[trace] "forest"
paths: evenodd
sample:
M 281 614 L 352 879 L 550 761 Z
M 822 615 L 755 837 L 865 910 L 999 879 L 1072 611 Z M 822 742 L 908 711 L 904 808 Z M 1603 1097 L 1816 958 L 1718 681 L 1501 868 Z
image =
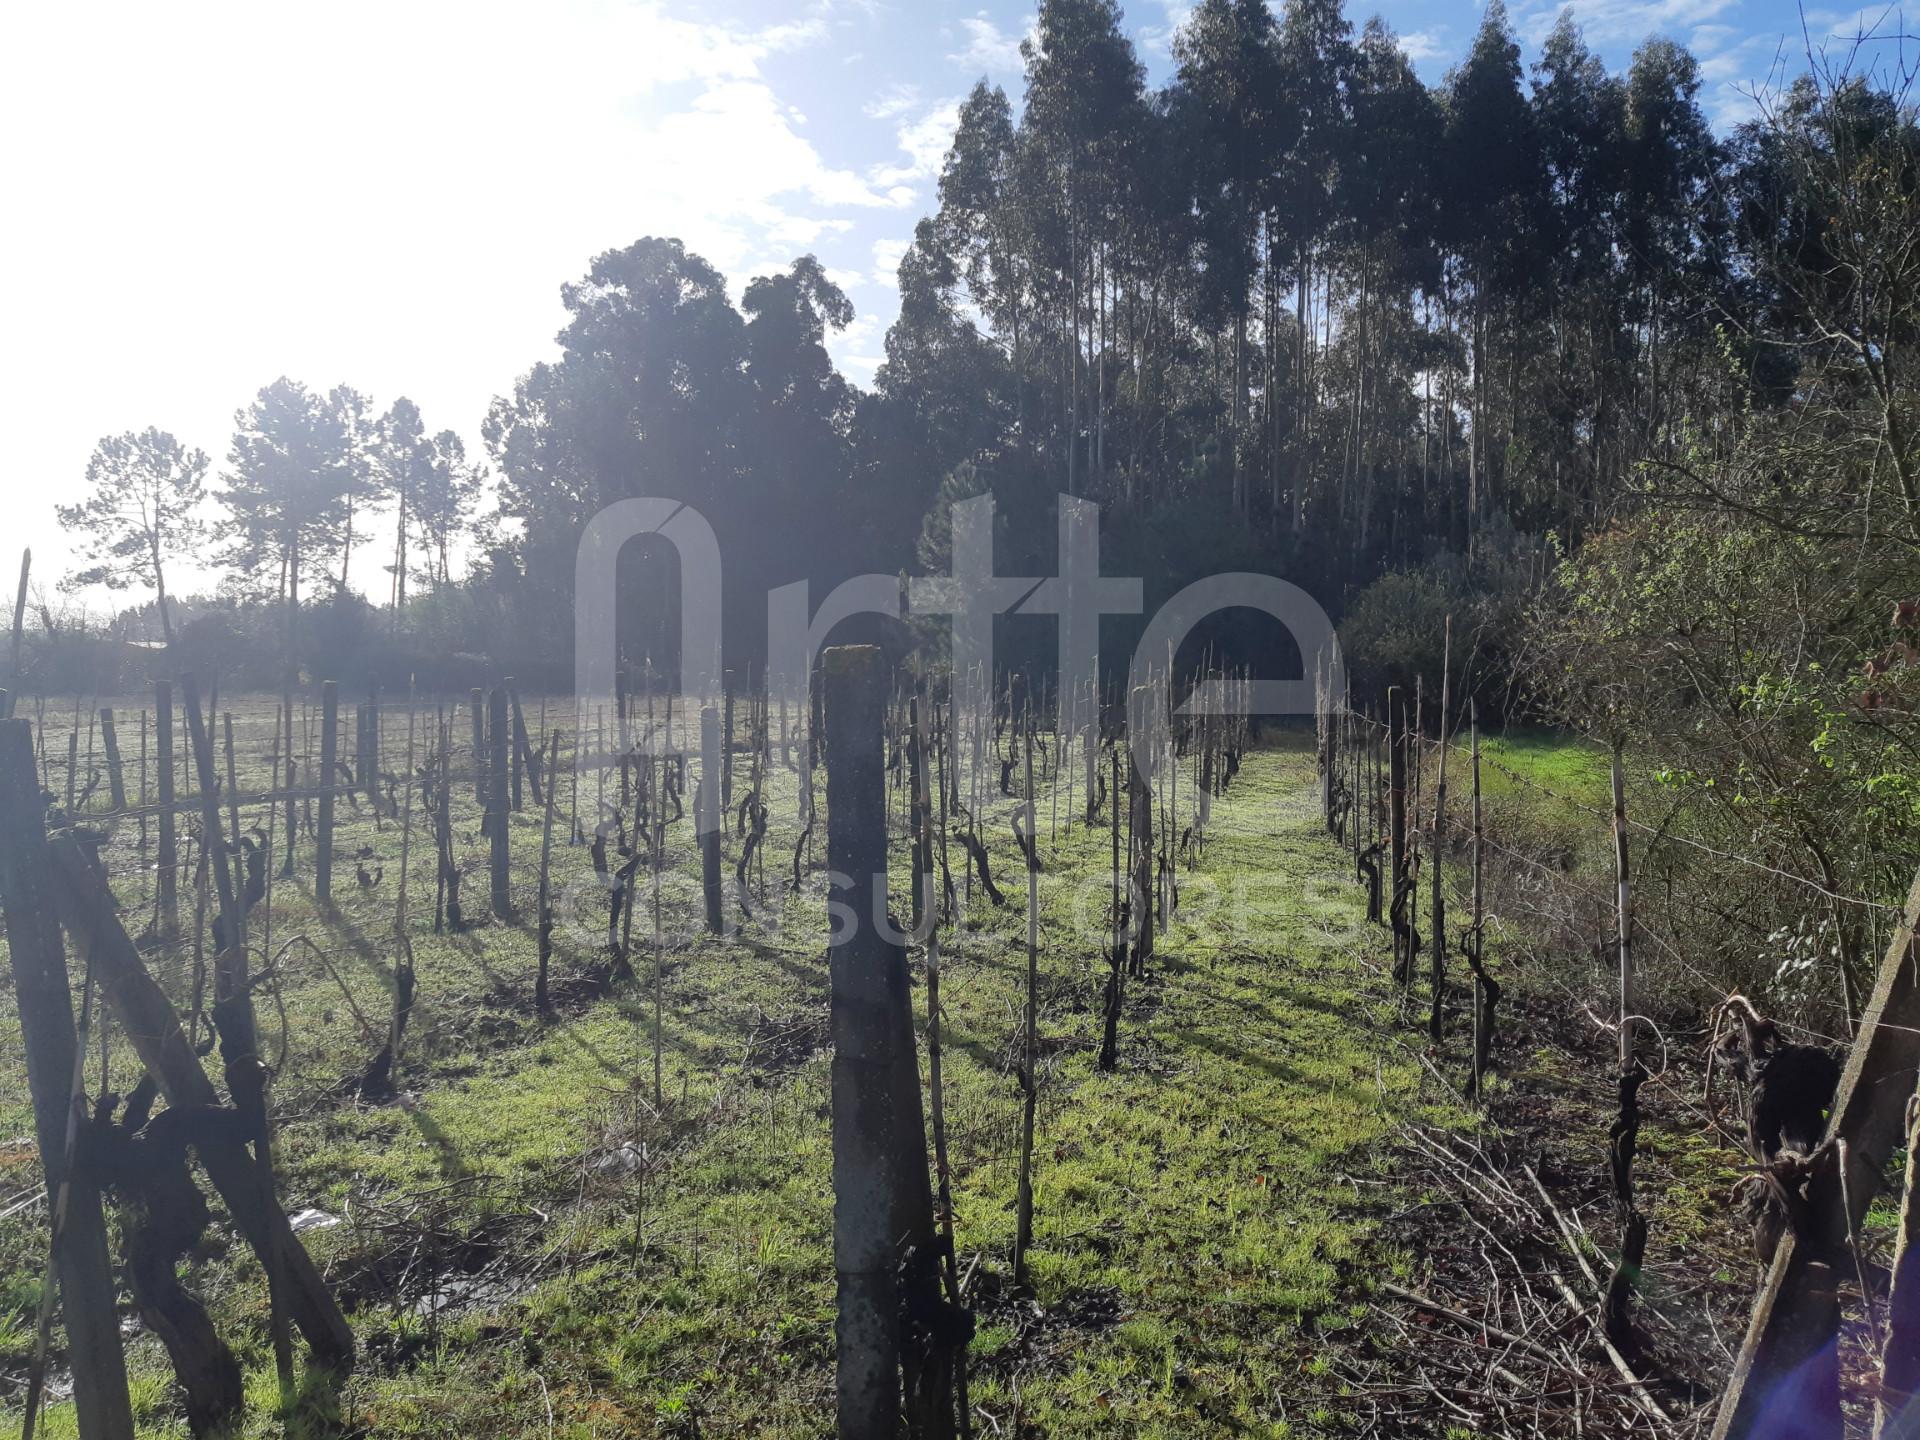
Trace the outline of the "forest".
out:
M 666 234 L 583 258 L 554 348 L 476 418 L 283 375 L 241 400 L 223 458 L 155 427 L 103 436 L 56 512 L 77 563 L 50 577 L 23 556 L 0 692 L 0 892 L 10 981 L 0 1007 L 0 1411 L 26 1435 L 810 1435 L 1895 1436 L 1920 1433 L 1920 953 L 1920 116 L 1900 27 L 1802 48 L 1731 125 L 1710 123 L 1695 56 L 1657 35 L 1610 70 L 1569 8 L 1531 50 L 1498 0 L 1439 84 L 1426 83 L 1393 31 L 1330 0 L 1197 0 L 1154 86 L 1115 0 L 1041 0 L 1015 87 L 973 86 L 897 271 L 900 304 L 870 389 L 844 378 L 829 351 L 855 307 L 816 254 L 740 282 Z M 1066 581 L 996 579 L 983 663 L 963 658 L 965 623 L 910 606 L 985 555 L 991 576 L 1062 577 L 1078 517 L 1097 517 L 1099 585 L 1139 578 L 1139 614 L 1106 611 L 1073 669 Z M 654 500 L 711 528 L 711 575 L 655 520 L 611 564 L 611 693 L 588 693 L 581 589 L 598 517 Z M 1156 615 L 1221 575 L 1284 579 L 1326 616 L 1327 644 L 1232 600 L 1167 641 Z M 713 654 L 690 652 L 690 593 L 713 581 Z M 810 646 L 801 676 L 782 669 L 783 604 Z M 1266 678 L 1294 681 L 1312 703 L 1262 714 Z

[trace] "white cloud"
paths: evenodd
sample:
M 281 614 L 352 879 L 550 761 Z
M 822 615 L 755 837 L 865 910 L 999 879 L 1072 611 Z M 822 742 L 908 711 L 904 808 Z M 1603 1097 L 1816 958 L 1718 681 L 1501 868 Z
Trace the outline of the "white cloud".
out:
M 919 103 L 920 91 L 919 86 L 908 83 L 896 82 L 867 102 L 863 107 L 863 112 L 868 118 L 879 120 L 892 119 L 913 109 Z
M 1137 32 L 1141 48 L 1148 53 L 1165 58 L 1171 58 L 1173 37 L 1185 23 L 1193 10 L 1193 0 L 1160 0 L 1165 17 L 1162 23 L 1143 24 Z
M 1017 72 L 1023 68 L 1019 37 L 1005 34 L 984 11 L 974 16 L 962 18 L 959 22 L 967 41 L 961 50 L 949 54 L 947 58 L 955 64 L 971 70 L 990 73 Z
M 1592 45 L 1621 44 L 1636 45 L 1649 36 L 1674 33 L 1683 28 L 1697 27 L 1736 7 L 1741 0 L 1581 0 L 1571 8 L 1585 38 Z M 1565 5 L 1556 0 L 1523 5 L 1516 16 L 1516 27 L 1527 44 L 1537 47 L 1546 38 Z
M 1444 39 L 1447 27 L 1437 26 L 1425 30 L 1410 32 L 1398 37 L 1400 47 L 1410 61 L 1415 64 L 1444 60 L 1453 53 L 1453 46 Z
M 872 253 L 874 264 L 872 279 L 874 284 L 891 288 L 897 286 L 897 273 L 901 261 L 910 246 L 910 241 L 904 238 L 888 237 L 873 242 Z
M 879 166 L 871 173 L 874 184 L 897 187 L 938 175 L 955 133 L 961 101 L 955 97 L 939 101 L 918 118 L 897 127 L 896 137 L 899 147 L 907 156 L 907 163 Z

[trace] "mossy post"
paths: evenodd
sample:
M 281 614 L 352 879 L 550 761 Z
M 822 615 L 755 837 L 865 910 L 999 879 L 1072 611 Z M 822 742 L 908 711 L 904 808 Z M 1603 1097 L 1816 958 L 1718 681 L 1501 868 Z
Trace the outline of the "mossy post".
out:
M 834 920 L 829 942 L 832 1085 L 837 1416 L 840 1440 L 892 1440 L 905 1410 L 909 1433 L 941 1439 L 953 1432 L 953 1341 L 964 1332 L 903 1334 L 903 1314 L 914 1328 L 952 1315 L 939 1295 L 939 1265 L 904 945 L 887 927 L 887 841 L 883 732 L 887 702 L 886 678 L 877 646 L 830 648 L 824 656 L 829 866 Z
M 490 847 L 491 908 L 495 918 L 505 921 L 511 917 L 509 878 L 510 850 L 508 748 L 510 729 L 507 692 L 504 686 L 495 686 L 489 698 L 488 720 L 487 813 Z
M 329 680 L 322 683 L 321 758 L 321 782 L 319 788 L 314 887 L 316 898 L 323 904 L 330 904 L 336 803 L 335 784 L 337 760 L 338 690 L 336 681 Z
M 719 712 L 713 704 L 705 704 L 700 713 L 702 773 L 697 796 L 696 829 L 701 858 L 706 924 L 710 934 L 721 935 L 725 930 L 721 866 L 721 843 L 722 814 Z
M 154 685 L 158 812 L 157 869 L 160 929 L 163 935 L 171 936 L 178 931 L 178 876 L 177 818 L 175 814 L 175 788 L 172 689 L 170 682 L 158 681 Z
M 74 1382 L 80 1440 L 131 1440 L 134 1430 L 115 1302 L 116 1291 L 98 1188 L 73 1182 L 70 1169 L 82 1101 L 79 1079 L 85 1056 L 75 1032 L 72 1002 L 44 832 L 44 818 L 29 721 L 0 722 L 0 891 L 38 1141 L 54 1220 L 53 1267 L 58 1279 Z M 51 1321 L 51 1285 L 41 1296 L 45 1320 Z M 43 1365 L 29 1379 L 41 1379 Z

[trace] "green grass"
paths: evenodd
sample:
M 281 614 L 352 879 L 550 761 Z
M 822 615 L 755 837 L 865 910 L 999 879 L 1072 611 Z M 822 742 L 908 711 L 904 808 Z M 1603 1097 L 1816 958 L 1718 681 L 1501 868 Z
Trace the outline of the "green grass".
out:
M 674 945 L 665 958 L 662 1104 L 651 1090 L 652 955 L 636 920 L 637 984 L 602 999 L 571 991 L 551 1024 L 533 1017 L 530 927 L 488 924 L 461 936 L 431 936 L 431 847 L 415 829 L 413 939 L 421 993 L 395 1103 L 357 1104 L 335 1088 L 371 1051 L 337 983 L 309 959 L 291 967 L 284 987 L 288 1055 L 275 1086 L 282 1197 L 346 1218 L 305 1238 L 354 1306 L 362 1363 L 340 1386 L 311 1377 L 291 1433 L 402 1436 L 818 1435 L 831 1420 L 832 1291 L 828 1057 L 810 1042 L 827 1003 L 819 878 L 796 898 L 780 894 L 794 839 L 794 776 L 775 763 L 766 871 L 779 932 Z M 1381 949 L 1341 854 L 1320 831 L 1311 754 L 1294 745 L 1255 753 L 1215 812 L 1208 848 L 1150 980 L 1131 987 L 1116 1074 L 1095 1068 L 1103 958 L 1073 918 L 1104 914 L 1107 834 L 1073 829 L 1043 848 L 1040 1024 L 1045 1047 L 1037 1149 L 1032 1300 L 1006 1294 L 1020 1098 L 1010 1067 L 1024 972 L 1022 886 L 1002 800 L 990 807 L 990 844 L 1007 908 L 976 898 L 967 927 L 944 944 L 946 1075 L 958 1249 L 963 1268 L 979 1260 L 973 1400 L 1005 1429 L 1068 1436 L 1121 1426 L 1138 1435 L 1314 1433 L 1339 1411 L 1339 1384 L 1323 1357 L 1352 1326 L 1367 1276 L 1401 1263 L 1378 1234 L 1391 1129 L 1426 1107 L 1417 1061 L 1381 1039 L 1378 985 L 1361 957 Z M 310 841 L 294 885 L 275 888 L 273 942 L 305 932 L 322 944 L 363 1012 L 384 1024 L 400 828 L 343 813 L 342 852 L 371 845 L 386 873 L 380 888 L 361 894 L 349 859 L 336 866 L 336 913 L 312 904 Z M 263 1284 L 252 1257 L 217 1225 L 188 1274 L 250 1370 L 248 1434 L 277 1434 Z M 130 1346 L 146 1434 L 175 1435 L 160 1348 L 144 1334 Z M 680 826 L 666 907 L 671 930 L 691 932 L 699 909 L 690 842 Z M 530 911 L 540 818 L 531 798 L 514 820 L 515 897 Z M 602 962 L 592 923 L 557 939 L 557 988 Z M 9 1276 L 33 1265 L 45 1217 L 21 1216 L 0 1226 Z M 117 887 L 135 912 L 145 885 L 124 829 L 114 847 Z M 15 1050 L 0 1095 L 17 1134 L 27 1122 Z M 470 787 L 454 823 L 465 853 L 478 854 Z M 599 1164 L 621 1144 L 645 1148 L 637 1174 Z M 586 851 L 561 847 L 556 884 L 580 880 Z M 744 1065 L 749 1035 L 793 1033 L 803 1042 L 760 1046 Z M 484 910 L 484 871 L 464 887 L 469 914 Z M 262 1036 L 278 1046 L 278 1008 L 262 999 Z M 243 746 L 257 770 L 267 730 L 258 720 Z M 15 1328 L 32 1286 L 0 1296 Z M 116 1084 L 129 1068 L 125 1043 L 114 1046 Z M 388 717 L 389 765 L 405 731 Z M 186 978 L 155 967 L 183 999 Z M 466 1296 L 432 1314 L 432 1295 Z
M 1483 804 L 1539 804 L 1557 795 L 1582 806 L 1603 807 L 1610 804 L 1609 759 L 1600 748 L 1554 732 L 1519 730 L 1482 735 L 1483 775 Z

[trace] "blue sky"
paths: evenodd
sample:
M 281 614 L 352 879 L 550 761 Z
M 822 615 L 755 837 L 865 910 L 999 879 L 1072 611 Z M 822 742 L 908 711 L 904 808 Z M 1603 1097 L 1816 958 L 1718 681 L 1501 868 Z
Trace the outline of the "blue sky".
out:
M 563 316 L 557 292 L 597 252 L 647 234 L 676 234 L 726 272 L 734 288 L 811 250 L 854 300 L 859 318 L 833 345 L 847 375 L 868 384 L 897 304 L 892 271 L 917 218 L 926 213 L 959 98 L 983 75 L 1016 93 L 1032 5 L 865 0 L 639 0 L 558 0 L 540 4 L 359 1 L 267 6 L 236 3 L 16 7 L 0 50 L 0 188 L 12 223 L 0 233 L 0 383 L 9 440 L 0 551 L 32 543 L 42 575 L 69 563 L 51 506 L 76 494 L 91 445 L 101 434 L 159 424 L 223 461 L 233 410 L 282 372 L 322 387 L 349 382 L 383 406 L 402 393 L 419 402 L 429 427 L 461 430 L 476 453 L 484 406 L 551 347 Z M 1591 44 L 1616 68 L 1653 32 L 1685 41 L 1703 61 L 1708 112 L 1723 126 L 1749 112 L 1738 91 L 1799 54 L 1802 14 L 1785 0 L 1592 0 L 1574 7 Z M 1389 0 L 1378 7 L 1430 81 L 1442 77 L 1480 23 L 1473 0 Z M 1139 0 L 1125 15 L 1153 81 L 1164 79 L 1183 0 Z M 1529 60 L 1560 8 L 1549 0 L 1523 0 L 1512 8 Z M 1815 38 L 1896 19 L 1876 10 L 1806 12 Z

